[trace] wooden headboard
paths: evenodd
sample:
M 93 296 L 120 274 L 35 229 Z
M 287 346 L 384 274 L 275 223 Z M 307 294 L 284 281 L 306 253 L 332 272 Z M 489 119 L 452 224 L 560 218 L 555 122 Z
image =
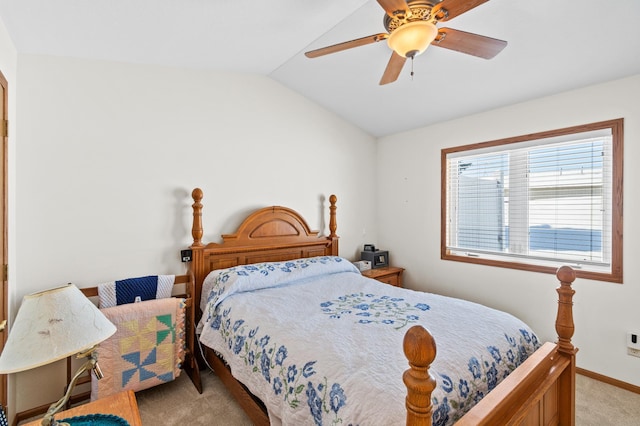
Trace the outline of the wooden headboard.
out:
M 203 243 L 202 206 L 203 192 L 199 187 L 192 191 L 193 205 L 193 222 L 192 229 L 193 243 L 190 247 L 192 251 L 191 271 L 195 279 L 195 302 L 199 306 L 203 281 L 210 271 L 240 265 L 263 262 L 288 260 L 325 255 L 338 255 L 338 242 L 336 216 L 336 205 L 337 199 L 335 195 L 329 196 L 330 206 L 329 237 L 319 237 L 319 231 L 312 231 L 300 214 L 289 208 L 277 206 L 263 208 L 255 211 L 245 219 L 234 234 L 222 235 L 223 243 Z

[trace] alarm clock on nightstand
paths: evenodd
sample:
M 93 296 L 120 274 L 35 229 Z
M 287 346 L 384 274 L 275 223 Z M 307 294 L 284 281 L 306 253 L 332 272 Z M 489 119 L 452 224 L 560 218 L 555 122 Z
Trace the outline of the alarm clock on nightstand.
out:
M 389 255 L 388 251 L 377 250 L 374 245 L 369 244 L 365 244 L 364 249 L 361 253 L 361 260 L 365 261 L 369 261 L 371 264 L 371 268 L 376 269 L 374 268 L 389 267 Z

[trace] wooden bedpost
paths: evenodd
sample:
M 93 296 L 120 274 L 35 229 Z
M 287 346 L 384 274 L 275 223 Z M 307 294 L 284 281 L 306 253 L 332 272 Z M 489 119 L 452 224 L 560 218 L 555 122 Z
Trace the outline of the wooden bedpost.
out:
M 562 266 L 557 271 L 556 275 L 561 285 L 557 289 L 559 297 L 558 302 L 558 309 L 555 326 L 558 334 L 558 353 L 569 359 L 569 365 L 563 372 L 558 380 L 558 391 L 559 405 L 562 409 L 559 414 L 559 424 L 571 426 L 575 425 L 575 388 L 576 362 L 575 358 L 577 350 L 572 344 L 571 339 L 574 333 L 574 325 L 572 308 L 573 304 L 573 296 L 575 292 L 571 286 L 576 277 L 575 271 L 571 268 L 567 266 Z
M 436 382 L 429 372 L 429 367 L 436 356 L 436 346 L 434 338 L 424 327 L 417 325 L 409 329 L 405 335 L 403 343 L 404 352 L 409 362 L 410 368 L 403 373 L 403 380 L 407 388 L 406 406 L 407 412 L 406 426 L 430 426 L 432 422 L 432 413 L 431 394 L 436 386 Z
M 573 302 L 572 300 L 575 293 L 571 286 L 576 277 L 575 271 L 571 268 L 567 266 L 562 266 L 557 271 L 556 275 L 560 283 L 560 287 L 556 289 L 559 295 L 558 308 L 555 327 L 559 338 L 558 344 L 560 353 L 575 355 L 575 349 L 571 341 L 574 331 L 574 326 L 572 308 Z
M 191 247 L 199 247 L 203 245 L 202 240 L 203 233 L 202 218 L 202 206 L 201 201 L 203 197 L 203 191 L 199 188 L 195 188 L 192 192 L 192 197 L 195 203 L 192 205 L 193 211 L 193 218 L 192 229 L 193 243 Z
M 339 237 L 336 233 L 337 229 L 337 223 L 336 214 L 337 206 L 336 208 L 337 199 L 336 195 L 331 194 L 329 198 L 330 204 L 330 215 L 329 226 L 330 234 L 328 238 L 331 239 L 330 255 L 337 256 L 339 255 L 338 245 L 338 241 Z
M 336 206 L 337 198 L 335 195 L 331 195 L 329 199 L 330 203 L 330 218 L 329 227 L 330 233 L 329 237 L 332 238 L 337 237 L 336 230 L 337 232 L 337 228 L 336 213 L 337 208 Z
M 193 242 L 191 246 L 192 252 L 191 262 L 189 264 L 189 269 L 195 280 L 194 295 L 194 300 L 195 324 L 199 321 L 201 316 L 200 307 L 200 303 L 202 283 L 204 279 L 204 262 L 203 253 L 204 245 L 202 242 L 203 233 L 202 216 L 202 210 L 203 206 L 201 202 L 203 198 L 203 191 L 199 188 L 195 188 L 192 192 L 192 197 L 194 201 L 192 205 L 193 213 L 192 232 Z M 197 356 L 200 360 L 200 355 L 198 352 Z

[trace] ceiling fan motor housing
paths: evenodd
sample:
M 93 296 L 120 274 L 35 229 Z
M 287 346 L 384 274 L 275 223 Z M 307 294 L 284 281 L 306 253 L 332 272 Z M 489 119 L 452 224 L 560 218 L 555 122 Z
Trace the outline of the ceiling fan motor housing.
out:
M 431 15 L 431 11 L 435 5 L 434 2 L 422 0 L 407 1 L 407 5 L 411 12 L 408 16 L 402 11 L 398 11 L 399 13 L 394 17 L 392 17 L 387 14 L 384 15 L 383 23 L 386 30 L 391 33 L 404 24 L 414 21 L 431 21 L 434 25 L 437 21 L 437 17 Z

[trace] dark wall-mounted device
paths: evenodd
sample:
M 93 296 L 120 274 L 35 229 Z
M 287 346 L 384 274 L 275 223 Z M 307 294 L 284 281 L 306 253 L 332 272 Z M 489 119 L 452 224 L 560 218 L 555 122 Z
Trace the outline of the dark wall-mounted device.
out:
M 190 249 L 184 249 L 186 250 L 181 250 L 181 261 L 184 262 L 190 262 L 192 259 L 192 250 Z
M 371 267 L 375 269 L 376 268 L 386 267 L 389 266 L 389 255 L 388 251 L 377 250 L 374 245 L 369 244 L 365 244 L 364 249 L 361 253 L 361 260 L 365 260 L 371 262 Z

